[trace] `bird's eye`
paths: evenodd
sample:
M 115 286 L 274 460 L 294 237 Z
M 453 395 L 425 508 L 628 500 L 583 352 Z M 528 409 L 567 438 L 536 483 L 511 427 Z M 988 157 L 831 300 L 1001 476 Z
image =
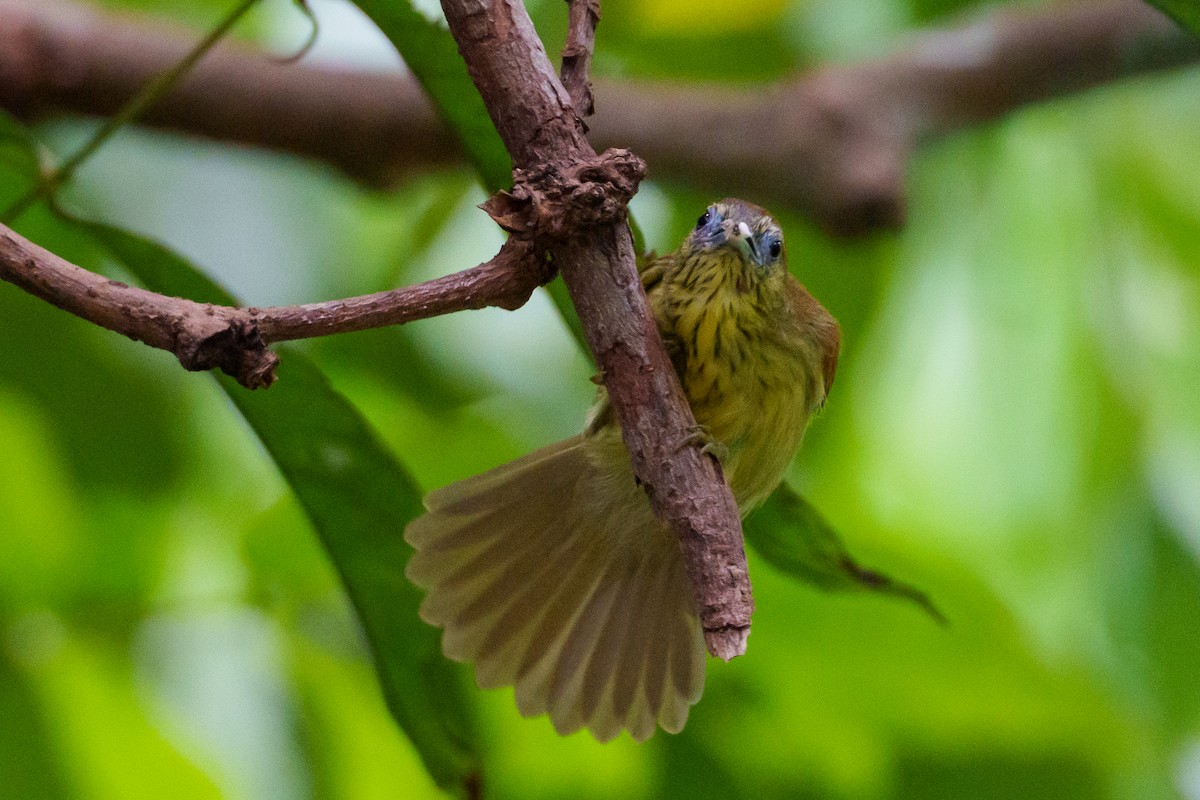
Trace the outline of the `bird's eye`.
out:
M 698 218 L 696 228 L 698 229 L 703 227 L 708 224 L 711 218 L 711 210 L 707 210 Z
M 769 248 L 770 258 L 775 259 L 780 256 L 782 249 L 782 244 L 780 240 L 776 239 L 771 241 Z

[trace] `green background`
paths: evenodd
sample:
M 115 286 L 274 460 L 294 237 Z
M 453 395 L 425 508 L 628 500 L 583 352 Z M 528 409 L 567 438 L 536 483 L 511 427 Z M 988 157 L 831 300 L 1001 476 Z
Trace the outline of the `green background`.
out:
M 949 620 L 946 626 L 891 596 L 821 592 L 750 555 L 758 608 L 746 658 L 710 666 L 707 689 L 682 735 L 598 745 L 585 733 L 560 739 L 545 718 L 521 720 L 508 690 L 482 692 L 436 655 L 436 635 L 415 620 L 399 534 L 420 493 L 577 432 L 591 397 L 590 366 L 545 295 L 515 313 L 487 310 L 287 347 L 276 388 L 256 394 L 179 369 L 172 358 L 86 324 L 0 283 L 0 798 L 429 798 L 481 771 L 488 796 L 519 798 L 1200 798 L 1200 179 L 1200 74 L 1194 69 L 1134 80 L 1033 108 L 923 147 L 909 166 L 910 220 L 904 232 L 850 242 L 830 240 L 786 207 L 772 209 L 787 232 L 792 269 L 842 322 L 845 344 L 836 388 L 788 477 L 827 516 L 857 560 L 925 590 Z M 488 259 L 502 238 L 476 204 L 486 197 L 471 167 L 414 176 L 393 193 L 366 193 L 319 164 L 131 129 L 91 159 L 61 197 L 73 212 L 162 242 L 249 305 L 285 304 L 358 294 L 436 276 Z M 947 0 L 748 2 L 605 2 L 595 67 L 603 75 L 751 83 L 817 63 L 873 57 L 901 45 L 908 30 L 990 10 Z M 19 218 L 18 231 L 79 264 L 168 291 L 209 298 L 218 291 L 177 257 L 113 230 L 60 221 L 39 207 Z M 442 33 L 400 3 L 362 1 L 444 102 L 468 96 Z M 671 250 L 710 199 L 683 185 L 650 182 L 633 203 L 650 248 Z M 315 4 L 324 26 L 313 58 L 349 58 L 370 69 L 399 63 L 376 30 L 339 3 Z M 307 22 L 290 4 L 262 5 L 238 31 L 286 53 L 304 40 Z M 504 173 L 473 104 L 452 105 L 490 182 Z M 0 149 L 4 204 L 19 194 L 30 162 L 16 130 Z M 67 155 L 95 129 L 88 121 L 57 121 L 33 130 L 50 153 Z M 231 3 L 126 4 L 212 27 Z M 552 54 L 565 32 L 565 6 L 546 0 L 530 8 Z

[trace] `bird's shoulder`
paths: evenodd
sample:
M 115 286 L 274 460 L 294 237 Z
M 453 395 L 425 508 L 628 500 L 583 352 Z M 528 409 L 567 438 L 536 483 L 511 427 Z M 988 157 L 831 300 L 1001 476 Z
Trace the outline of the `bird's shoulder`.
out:
M 648 295 L 658 290 L 674 261 L 674 253 L 660 256 L 654 251 L 649 251 L 638 259 L 638 270 L 643 288 Z
M 643 287 L 645 291 L 667 354 L 678 375 L 683 379 L 686 357 L 686 348 L 675 327 L 673 318 L 674 312 L 665 295 L 666 280 L 675 265 L 675 252 L 660 257 L 652 251 L 647 254 L 639 265 L 639 271 Z
M 841 336 L 840 327 L 836 320 L 815 297 L 811 295 L 803 285 L 792 276 L 788 274 L 785 288 L 786 305 L 789 317 L 799 329 L 800 334 L 814 343 L 819 355 L 826 396 L 834 383 L 841 346 Z

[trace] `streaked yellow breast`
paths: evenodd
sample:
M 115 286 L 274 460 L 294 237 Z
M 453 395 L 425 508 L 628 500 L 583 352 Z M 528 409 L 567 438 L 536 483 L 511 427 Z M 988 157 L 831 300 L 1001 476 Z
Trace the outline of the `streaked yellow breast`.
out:
M 721 257 L 711 254 L 698 264 L 685 264 L 667 274 L 651 298 L 663 332 L 677 336 L 682 352 L 676 360 L 683 386 L 698 423 L 727 451 L 722 465 L 743 515 L 759 504 L 775 489 L 801 440 L 810 415 L 824 396 L 817 346 L 790 317 L 785 293 L 790 276 L 783 272 L 749 282 L 742 273 L 743 265 L 734 255 Z

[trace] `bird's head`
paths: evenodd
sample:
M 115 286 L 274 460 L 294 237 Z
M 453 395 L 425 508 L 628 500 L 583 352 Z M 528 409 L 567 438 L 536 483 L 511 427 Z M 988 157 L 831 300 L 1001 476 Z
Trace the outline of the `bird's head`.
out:
M 683 249 L 693 254 L 708 253 L 719 256 L 733 255 L 740 259 L 744 268 L 759 275 L 786 270 L 786 257 L 781 229 L 769 214 L 761 207 L 741 200 L 730 198 L 711 204 L 699 218 L 694 229 L 685 240 Z

